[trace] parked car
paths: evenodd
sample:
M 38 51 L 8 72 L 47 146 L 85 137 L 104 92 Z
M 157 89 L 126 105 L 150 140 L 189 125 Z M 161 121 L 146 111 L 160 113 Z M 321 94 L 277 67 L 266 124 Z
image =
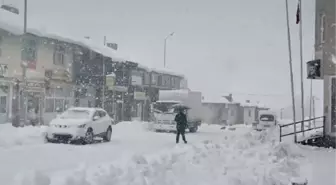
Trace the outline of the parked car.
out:
M 112 125 L 114 124 L 114 120 L 108 115 L 106 111 L 100 108 L 74 107 L 67 110 L 61 114 L 51 121 L 47 130 L 46 138 L 48 142 L 54 142 L 71 143 L 77 141 L 79 141 L 84 144 L 90 144 L 94 142 L 94 137 L 100 137 L 107 142 L 111 140 L 112 130 Z

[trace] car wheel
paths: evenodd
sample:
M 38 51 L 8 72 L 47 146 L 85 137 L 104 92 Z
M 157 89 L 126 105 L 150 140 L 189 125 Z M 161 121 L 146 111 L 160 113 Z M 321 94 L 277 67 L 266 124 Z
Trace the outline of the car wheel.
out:
M 94 133 L 93 135 L 93 131 L 90 127 L 85 134 L 84 140 L 84 144 L 92 144 L 93 143 Z
M 109 142 L 111 139 L 112 133 L 112 129 L 113 128 L 109 127 L 108 128 L 105 135 L 103 139 L 105 140 L 103 141 Z

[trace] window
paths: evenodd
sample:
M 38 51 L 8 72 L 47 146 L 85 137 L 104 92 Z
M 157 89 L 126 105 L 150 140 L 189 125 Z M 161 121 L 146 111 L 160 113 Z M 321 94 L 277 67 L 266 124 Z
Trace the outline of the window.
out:
M 268 114 L 264 114 L 260 116 L 260 120 L 263 121 L 274 121 L 275 119 L 276 118 L 272 115 Z
M 64 110 L 64 99 L 55 99 L 55 111 L 58 112 L 63 112 Z
M 93 116 L 93 118 L 97 116 L 100 117 L 100 115 L 98 111 L 96 111 Z
M 37 56 L 37 44 L 35 40 L 33 39 L 23 39 L 23 43 L 21 53 L 21 59 L 28 62 L 28 65 L 33 65 L 35 64 L 36 66 Z M 29 67 L 31 66 L 27 66 Z
M 63 88 L 50 88 L 46 90 L 45 110 L 45 112 L 50 112 L 48 113 L 55 112 L 62 112 L 68 109 L 71 103 L 72 93 L 71 94 L 71 89 Z
M 162 75 L 162 85 L 168 87 L 169 87 L 171 83 L 170 82 L 170 76 L 166 75 Z
M 3 36 L 0 35 L 0 58 L 2 55 L 2 51 L 1 47 L 3 40 Z
M 64 46 L 56 45 L 54 49 L 53 59 L 53 63 L 56 65 L 64 65 L 65 57 L 65 48 Z
M 101 117 L 105 117 L 106 116 L 106 112 L 102 111 L 99 111 L 99 116 Z
M 7 106 L 7 96 L 1 96 L 0 99 L 0 113 L 6 113 L 7 111 L 6 112 Z
M 53 112 L 54 112 L 54 98 L 47 98 L 45 101 L 45 112 L 47 113 L 50 112 L 48 113 Z
M 163 75 L 158 75 L 157 85 L 160 86 L 164 85 L 163 84 Z
M 144 83 L 145 85 L 149 85 L 150 83 L 150 74 L 147 72 L 145 72 L 144 75 Z
M 248 110 L 248 116 L 251 117 L 252 115 L 252 111 L 250 110 Z
M 64 102 L 64 110 L 67 110 L 70 106 L 70 100 L 65 99 Z
M 321 39 L 321 43 L 324 43 L 326 39 L 326 18 L 325 14 L 321 14 L 320 17 L 321 15 L 320 20 L 320 34 L 321 38 L 319 39 Z
M 152 73 L 152 85 L 158 85 L 158 76 L 159 78 L 158 74 L 156 74 Z

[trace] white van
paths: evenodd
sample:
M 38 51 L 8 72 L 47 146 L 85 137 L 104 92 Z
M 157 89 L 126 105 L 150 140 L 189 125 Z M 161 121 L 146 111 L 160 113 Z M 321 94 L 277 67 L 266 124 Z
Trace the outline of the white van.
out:
M 259 113 L 257 123 L 253 124 L 254 129 L 257 130 L 264 130 L 273 127 L 277 125 L 277 117 L 275 113 L 270 111 L 259 111 Z

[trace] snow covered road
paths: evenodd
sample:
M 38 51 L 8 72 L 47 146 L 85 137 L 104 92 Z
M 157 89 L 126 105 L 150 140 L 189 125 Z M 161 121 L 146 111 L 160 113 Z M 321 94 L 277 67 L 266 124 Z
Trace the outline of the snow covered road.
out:
M 75 168 L 84 163 L 88 166 L 107 163 L 124 158 L 131 157 L 132 155 L 151 154 L 166 148 L 174 147 L 175 135 L 167 133 L 158 133 L 147 131 L 145 123 L 134 123 L 124 123 L 116 125 L 113 130 L 113 137 L 111 142 L 107 143 L 99 143 L 85 146 L 77 145 L 53 144 L 44 144 L 42 138 L 42 132 L 37 129 L 31 128 L 21 128 L 17 136 L 9 135 L 10 132 L 2 133 L 2 147 L 0 141 L 0 176 L 1 182 L 9 183 L 18 174 L 23 174 L 33 170 L 42 171 L 45 173 L 50 174 L 57 171 Z M 222 132 L 218 127 L 205 126 L 200 132 L 193 134 L 188 134 L 187 138 L 191 144 L 211 139 L 219 139 L 223 137 Z M 30 130 L 28 134 L 23 132 L 23 129 Z
M 236 126 L 236 130 L 222 130 L 217 126 L 203 125 L 199 132 L 187 135 L 188 144 L 175 145 L 175 135 L 167 133 L 157 133 L 148 131 L 146 124 L 137 122 L 129 123 L 125 122 L 114 126 L 112 142 L 106 143 L 99 143 L 85 146 L 57 144 L 43 144 L 43 128 L 30 128 L 14 129 L 10 127 L 5 129 L 0 129 L 0 183 L 10 185 L 115 185 L 123 184 L 146 185 L 177 185 L 181 184 L 188 185 L 226 184 L 239 185 L 267 185 L 271 184 L 286 185 L 291 177 L 302 176 L 309 179 L 309 184 L 321 184 L 330 185 L 334 184 L 333 177 L 329 175 L 334 171 L 334 166 L 329 164 L 327 160 L 317 166 L 314 158 L 318 155 L 328 154 L 332 157 L 335 151 L 327 149 L 320 149 L 314 152 L 309 148 L 286 143 L 277 143 L 276 130 L 267 132 L 255 132 L 245 126 Z M 313 169 L 321 168 L 331 173 L 315 173 Z

